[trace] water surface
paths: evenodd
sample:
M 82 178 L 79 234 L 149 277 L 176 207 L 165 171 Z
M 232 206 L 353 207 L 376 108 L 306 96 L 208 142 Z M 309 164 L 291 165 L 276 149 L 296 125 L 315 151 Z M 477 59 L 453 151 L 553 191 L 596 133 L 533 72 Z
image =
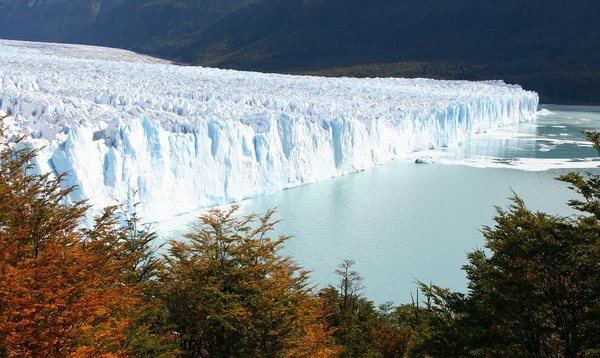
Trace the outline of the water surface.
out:
M 410 301 L 410 293 L 416 289 L 416 279 L 456 290 L 466 291 L 466 277 L 461 267 L 467 263 L 466 253 L 485 244 L 480 229 L 485 225 L 493 225 L 494 205 L 506 206 L 513 191 L 522 197 L 530 208 L 562 215 L 573 214 L 565 203 L 575 195 L 554 178 L 574 168 L 587 169 L 597 167 L 597 153 L 578 130 L 600 128 L 600 107 L 569 107 L 547 106 L 555 115 L 541 117 L 535 122 L 505 127 L 491 133 L 474 136 L 462 146 L 412 154 L 377 168 L 292 189 L 243 202 L 243 212 L 264 212 L 268 207 L 279 206 L 278 218 L 282 220 L 276 232 L 294 236 L 287 243 L 283 253 L 291 255 L 297 263 L 313 271 L 312 280 L 319 287 L 338 283 L 334 271 L 343 259 L 356 260 L 355 268 L 363 276 L 366 296 L 377 303 L 392 301 L 398 304 Z M 424 165 L 414 164 L 414 158 L 426 156 L 437 163 Z M 179 227 L 190 221 L 190 216 L 177 218 Z

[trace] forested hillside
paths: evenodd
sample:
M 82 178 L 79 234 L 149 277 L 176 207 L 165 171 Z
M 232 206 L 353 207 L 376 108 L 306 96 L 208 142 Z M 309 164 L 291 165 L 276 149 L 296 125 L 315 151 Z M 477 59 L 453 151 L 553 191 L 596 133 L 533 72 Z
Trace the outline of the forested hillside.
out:
M 600 35 L 600 3 L 581 0 L 569 1 L 555 0 L 519 1 L 464 0 L 452 1 L 430 0 L 377 0 L 366 2 L 362 0 L 313 0 L 268 0 L 230 15 L 194 36 L 194 41 L 177 53 L 186 59 L 207 65 L 266 71 L 305 72 L 332 75 L 429 77 L 451 79 L 504 79 L 538 91 L 545 102 L 595 102 L 599 99 Z
M 0 37 L 10 39 L 57 42 L 69 42 L 73 35 L 85 27 L 94 23 L 99 18 L 110 12 L 125 0 L 32 0 L 28 1 L 16 0 L 0 0 Z
M 257 0 L 33 0 L 29 1 L 15 0 L 0 0 L 0 38 L 37 41 L 79 43 L 133 49 L 137 51 L 172 57 L 172 47 L 177 45 L 179 38 L 201 30 L 228 14 Z
M 542 102 L 567 103 L 600 103 L 600 24 L 600 2 L 581 0 L 508 0 L 501 2 L 489 0 L 234 0 L 84 0 L 74 7 L 74 2 L 55 0 L 22 2 L 14 0 L 0 0 L 0 37 L 47 41 L 73 42 L 131 49 L 192 64 L 249 70 L 329 75 L 429 77 L 447 79 L 503 79 L 540 92 Z
M 110 16 L 101 17 L 93 24 L 72 35 L 70 42 L 99 45 L 131 49 L 141 52 L 172 58 L 178 55 L 176 49 L 184 44 L 182 40 L 191 34 L 201 31 L 223 17 L 257 0 L 158 0 L 154 1 L 144 0 L 125 0 L 111 12 Z

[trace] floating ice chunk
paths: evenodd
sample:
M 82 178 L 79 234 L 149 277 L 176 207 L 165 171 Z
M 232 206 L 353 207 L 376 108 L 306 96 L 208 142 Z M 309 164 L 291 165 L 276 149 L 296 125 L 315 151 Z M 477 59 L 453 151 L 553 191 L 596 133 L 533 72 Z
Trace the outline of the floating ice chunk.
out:
M 548 116 L 555 115 L 555 113 L 550 111 L 547 109 L 544 108 L 540 110 L 535 114 L 538 116 Z
M 548 152 L 556 148 L 556 145 L 550 145 L 542 144 L 538 144 L 540 153 L 541 152 Z

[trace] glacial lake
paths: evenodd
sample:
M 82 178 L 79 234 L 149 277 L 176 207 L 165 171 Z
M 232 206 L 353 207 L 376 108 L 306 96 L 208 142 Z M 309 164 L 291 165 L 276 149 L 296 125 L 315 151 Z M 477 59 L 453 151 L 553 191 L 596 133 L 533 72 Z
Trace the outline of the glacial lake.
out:
M 535 121 L 500 128 L 490 133 L 475 135 L 458 147 L 415 153 L 376 168 L 247 200 L 241 203 L 243 213 L 264 212 L 268 207 L 279 206 L 277 218 L 282 220 L 275 233 L 294 236 L 286 244 L 283 254 L 291 255 L 298 264 L 312 271 L 311 280 L 318 288 L 338 283 L 334 271 L 345 258 L 356 261 L 354 268 L 364 279 L 364 295 L 377 304 L 389 301 L 399 304 L 410 302 L 410 294 L 416 290 L 415 280 L 465 292 L 467 280 L 461 267 L 467 263 L 466 253 L 485 244 L 480 230 L 485 225 L 493 225 L 494 205 L 506 207 L 513 191 L 523 198 L 529 208 L 560 215 L 572 215 L 573 211 L 565 203 L 576 195 L 564 183 L 554 180 L 559 174 L 574 170 L 598 170 L 597 152 L 579 131 L 600 128 L 600 107 L 542 106 L 554 114 L 540 117 Z M 192 213 L 156 225 L 158 231 L 176 239 L 181 233 L 181 228 L 188 227 L 200 213 Z M 428 156 L 433 164 L 415 164 L 414 159 Z

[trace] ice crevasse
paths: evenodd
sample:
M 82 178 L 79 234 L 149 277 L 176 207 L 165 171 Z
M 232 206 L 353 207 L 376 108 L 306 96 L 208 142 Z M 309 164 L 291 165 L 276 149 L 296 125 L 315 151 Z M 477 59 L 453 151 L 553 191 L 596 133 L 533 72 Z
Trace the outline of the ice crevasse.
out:
M 537 94 L 502 82 L 439 81 L 424 79 L 373 79 L 327 78 L 256 73 L 176 65 L 121 50 L 84 46 L 0 41 L 0 105 L 2 111 L 13 115 L 8 121 L 9 133 L 25 134 L 33 145 L 42 149 L 35 164 L 41 172 L 69 173 L 64 185 L 78 185 L 71 200 L 89 199 L 96 208 L 114 204 L 115 200 L 141 203 L 137 210 L 147 220 L 156 221 L 203 207 L 222 204 L 358 171 L 385 163 L 409 152 L 437 147 L 457 145 L 473 134 L 493 130 L 499 126 L 535 119 L 539 100 Z

